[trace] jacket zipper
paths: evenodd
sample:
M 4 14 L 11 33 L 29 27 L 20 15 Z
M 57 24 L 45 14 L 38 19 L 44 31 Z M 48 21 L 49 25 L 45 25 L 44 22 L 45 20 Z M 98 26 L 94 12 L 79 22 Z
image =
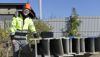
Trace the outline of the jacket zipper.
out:
M 23 30 L 24 24 L 25 23 L 23 18 L 22 30 Z

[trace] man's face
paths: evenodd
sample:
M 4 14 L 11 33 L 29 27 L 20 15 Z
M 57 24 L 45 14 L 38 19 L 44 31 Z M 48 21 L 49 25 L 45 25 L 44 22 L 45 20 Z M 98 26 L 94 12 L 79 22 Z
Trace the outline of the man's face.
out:
M 30 12 L 30 10 L 26 9 L 25 10 L 24 8 L 23 13 L 26 17 Z

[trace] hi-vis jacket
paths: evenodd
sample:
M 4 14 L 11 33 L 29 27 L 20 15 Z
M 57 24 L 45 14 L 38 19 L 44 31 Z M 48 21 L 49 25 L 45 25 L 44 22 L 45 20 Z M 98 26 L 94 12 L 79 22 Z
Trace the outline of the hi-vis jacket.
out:
M 21 17 L 13 17 L 13 20 L 12 20 L 10 29 L 11 33 L 14 33 L 18 30 L 27 30 L 31 32 L 36 32 L 36 30 L 33 22 L 31 18 L 27 17 L 24 21 Z

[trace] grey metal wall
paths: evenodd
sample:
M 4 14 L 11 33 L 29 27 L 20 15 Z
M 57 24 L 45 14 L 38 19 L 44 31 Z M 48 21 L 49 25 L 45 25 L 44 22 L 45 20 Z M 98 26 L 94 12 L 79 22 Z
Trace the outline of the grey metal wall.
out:
M 100 36 L 100 16 L 79 16 L 79 20 L 81 21 L 80 25 L 79 30 L 81 34 L 81 36 L 90 37 Z
M 79 31 L 82 37 L 91 37 L 100 36 L 100 16 L 80 16 L 78 17 L 81 22 L 80 21 Z M 46 23 L 53 27 L 53 30 L 52 30 L 54 33 L 54 37 L 59 37 L 63 36 L 62 32 L 67 30 L 69 25 L 68 22 L 68 20 L 71 18 L 68 17 L 64 17 L 66 18 L 62 18 L 48 19 L 44 19 L 45 22 L 48 22 Z
M 49 19 L 44 19 L 44 20 L 47 24 L 53 28 L 52 32 L 53 31 L 54 32 L 54 36 L 55 38 L 58 37 L 62 37 L 63 36 L 63 32 L 67 30 L 67 26 L 66 26 L 68 22 L 69 18 L 70 17 L 64 17 L 66 18 L 61 18 Z

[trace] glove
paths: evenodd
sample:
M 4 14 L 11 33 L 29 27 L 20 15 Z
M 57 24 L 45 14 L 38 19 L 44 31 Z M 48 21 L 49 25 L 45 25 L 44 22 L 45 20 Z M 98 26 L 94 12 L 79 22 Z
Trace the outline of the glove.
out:
M 14 38 L 14 35 L 10 35 L 11 40 L 15 39 Z
M 38 33 L 33 33 L 34 38 L 38 38 L 39 37 Z

